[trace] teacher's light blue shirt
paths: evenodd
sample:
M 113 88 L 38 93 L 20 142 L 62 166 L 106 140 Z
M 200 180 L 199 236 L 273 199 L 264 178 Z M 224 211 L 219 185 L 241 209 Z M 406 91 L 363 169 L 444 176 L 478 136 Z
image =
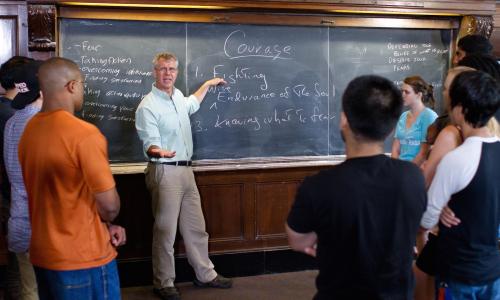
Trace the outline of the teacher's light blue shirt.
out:
M 151 161 L 171 161 L 190 160 L 193 153 L 193 147 L 190 116 L 198 110 L 200 105 L 196 97 L 192 95 L 186 98 L 181 91 L 175 88 L 171 98 L 167 93 L 156 88 L 153 83 L 152 91 L 143 98 L 136 111 L 136 119 L 135 124 L 139 137 L 143 143 L 143 150 L 146 157 Z M 149 158 L 145 152 L 153 145 L 157 146 L 165 150 L 176 151 L 176 155 L 172 158 Z

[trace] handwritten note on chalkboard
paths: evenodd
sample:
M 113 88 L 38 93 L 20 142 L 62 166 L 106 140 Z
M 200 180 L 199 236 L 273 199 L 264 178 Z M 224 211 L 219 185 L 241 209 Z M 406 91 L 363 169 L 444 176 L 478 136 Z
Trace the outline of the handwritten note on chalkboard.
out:
M 60 55 L 71 59 L 79 64 L 87 82 L 82 118 L 97 125 L 108 139 L 110 160 L 114 162 L 131 162 L 144 161 L 141 144 L 134 128 L 134 112 L 142 97 L 150 91 L 153 82 L 151 60 L 155 53 L 165 51 L 176 53 L 180 63 L 176 86 L 187 95 L 193 92 L 206 80 L 216 76 L 225 78 L 229 84 L 210 89 L 200 109 L 192 118 L 192 126 L 194 145 L 194 159 L 212 159 L 290 156 L 320 156 L 342 154 L 344 147 L 339 134 L 338 118 L 343 90 L 351 79 L 362 74 L 378 74 L 389 78 L 398 84 L 407 76 L 418 74 L 435 86 L 436 96 L 440 97 L 440 87 L 449 62 L 450 30 L 353 28 L 338 28 L 303 26 L 284 26 L 127 21 L 62 19 L 60 26 Z

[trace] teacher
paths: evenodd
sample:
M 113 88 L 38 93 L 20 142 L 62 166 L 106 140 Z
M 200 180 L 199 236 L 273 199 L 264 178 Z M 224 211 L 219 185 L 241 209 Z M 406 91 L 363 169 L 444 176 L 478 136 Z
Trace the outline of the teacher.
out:
M 226 83 L 222 78 L 214 78 L 207 81 L 192 95 L 186 97 L 174 85 L 178 75 L 178 61 L 175 55 L 170 53 L 158 53 L 153 60 L 155 82 L 152 87 L 152 91 L 144 97 L 137 109 L 135 125 L 139 136 L 143 144 L 143 150 L 149 162 L 145 171 L 146 177 L 146 184 L 152 196 L 152 209 L 155 220 L 153 232 L 152 256 L 154 293 L 162 299 L 180 299 L 178 291 L 174 285 L 175 276 L 174 255 L 174 244 L 177 228 L 177 222 L 185 244 L 188 261 L 194 269 L 196 276 L 194 284 L 201 287 L 228 288 L 232 287 L 232 281 L 217 274 L 208 256 L 208 234 L 205 229 L 205 221 L 202 213 L 200 197 L 191 167 L 191 159 L 193 152 L 193 145 L 190 120 L 189 116 L 196 112 L 210 87 Z

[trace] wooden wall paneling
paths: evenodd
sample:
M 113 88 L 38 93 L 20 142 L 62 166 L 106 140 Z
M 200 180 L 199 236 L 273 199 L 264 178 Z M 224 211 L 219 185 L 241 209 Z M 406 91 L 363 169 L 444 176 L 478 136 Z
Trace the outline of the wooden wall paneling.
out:
M 151 257 L 152 238 L 153 220 L 151 204 L 151 198 L 145 184 L 145 178 L 144 174 L 129 174 L 124 176 L 120 175 L 115 175 L 116 187 L 120 196 L 121 204 L 120 214 L 114 223 L 121 225 L 126 229 L 127 241 L 125 245 L 118 248 L 120 259 L 135 259 L 147 257 Z
M 240 241 L 244 239 L 244 200 L 243 196 L 244 192 L 244 186 L 241 182 L 240 184 L 213 185 L 207 186 L 199 186 L 200 195 L 202 199 L 206 199 L 202 203 L 206 224 L 206 228 L 210 235 L 211 244 L 220 241 Z
M 28 33 L 27 29 L 28 25 L 27 18 L 27 6 L 26 1 L 0 1 L 0 37 L 2 42 L 2 46 L 0 49 L 0 64 L 14 55 L 20 55 L 27 56 L 28 54 L 27 42 L 28 38 Z
M 255 239 L 259 240 L 274 239 L 279 238 L 286 239 L 286 235 L 284 225 L 290 209 L 293 203 L 297 189 L 301 181 L 295 181 L 283 182 L 260 183 L 256 184 L 255 202 L 256 228 L 256 234 Z

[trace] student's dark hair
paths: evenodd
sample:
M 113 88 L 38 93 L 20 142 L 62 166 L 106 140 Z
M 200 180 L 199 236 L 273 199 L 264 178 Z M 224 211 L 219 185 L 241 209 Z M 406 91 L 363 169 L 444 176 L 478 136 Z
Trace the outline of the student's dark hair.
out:
M 458 63 L 459 66 L 465 66 L 473 68 L 477 70 L 482 71 L 490 75 L 498 81 L 500 81 L 500 65 L 497 61 L 496 58 L 490 55 L 480 54 L 473 54 L 467 55 L 462 59 Z
M 346 88 L 342 98 L 342 106 L 350 127 L 354 134 L 363 139 L 371 141 L 382 141 L 392 132 L 399 117 L 402 112 L 403 104 L 402 96 L 400 90 L 389 80 L 383 77 L 372 75 L 365 75 L 356 78 L 351 81 Z
M 467 55 L 475 53 L 486 54 L 490 54 L 493 49 L 492 45 L 487 38 L 481 35 L 474 34 L 472 35 L 468 35 L 461 38 L 458 42 L 458 47 L 464 51 L 465 51 Z
M 13 70 L 20 66 L 21 66 L 28 63 L 29 62 L 34 60 L 32 59 L 27 57 L 21 56 L 14 56 L 1 65 L 0 70 L 0 84 L 3 88 L 7 90 L 11 89 L 15 87 L 13 80 Z
M 451 109 L 460 105 L 466 121 L 473 127 L 477 128 L 485 126 L 489 120 L 496 112 L 500 105 L 500 85 L 493 77 L 486 73 L 481 71 L 467 71 L 461 73 L 455 77 L 450 87 L 450 99 Z
M 419 76 L 410 76 L 412 77 L 407 77 L 404 79 L 404 83 L 410 85 L 413 89 L 415 93 L 422 93 L 422 102 L 428 107 L 432 109 L 434 109 L 435 101 L 433 91 L 433 86 L 425 81 Z

